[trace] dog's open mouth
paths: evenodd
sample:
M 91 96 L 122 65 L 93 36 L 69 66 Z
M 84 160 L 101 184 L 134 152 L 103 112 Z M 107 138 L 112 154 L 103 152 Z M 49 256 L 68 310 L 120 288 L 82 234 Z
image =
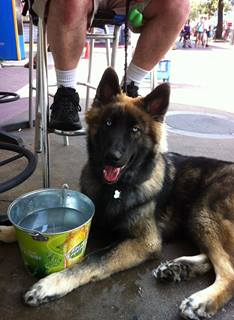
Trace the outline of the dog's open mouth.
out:
M 118 180 L 120 176 L 122 169 L 126 166 L 119 167 L 115 167 L 106 165 L 103 170 L 103 176 L 106 182 L 111 183 L 116 183 Z

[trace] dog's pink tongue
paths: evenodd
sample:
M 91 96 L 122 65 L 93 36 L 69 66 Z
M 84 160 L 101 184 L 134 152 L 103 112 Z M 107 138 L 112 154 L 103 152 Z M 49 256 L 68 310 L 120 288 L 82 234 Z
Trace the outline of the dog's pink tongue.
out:
M 117 181 L 120 173 L 120 169 L 119 167 L 105 166 L 103 170 L 104 179 L 108 182 L 112 183 Z

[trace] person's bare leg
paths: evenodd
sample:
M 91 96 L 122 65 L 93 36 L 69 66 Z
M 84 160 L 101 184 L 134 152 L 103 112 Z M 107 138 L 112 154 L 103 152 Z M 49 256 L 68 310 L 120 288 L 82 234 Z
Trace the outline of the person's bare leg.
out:
M 188 16 L 190 8 L 189 0 L 159 0 L 155 1 L 153 0 L 148 5 L 143 12 L 145 23 L 141 30 L 141 34 L 138 40 L 134 55 L 132 61 L 135 65 L 145 70 L 151 70 L 161 59 L 171 47 L 179 34 Z
M 88 21 L 88 17 L 90 16 L 92 9 L 92 0 L 51 0 L 49 10 L 47 23 L 48 41 L 54 58 L 55 68 L 62 70 L 70 70 L 76 68 L 82 53 L 86 38 L 86 33 Z
M 78 112 L 81 111 L 79 94 L 76 92 L 77 78 L 77 67 L 85 44 L 87 27 L 89 22 L 93 7 L 93 0 L 51 0 L 48 14 L 47 25 L 48 42 L 53 55 L 58 89 L 54 97 L 54 101 L 50 108 L 51 109 L 49 125 L 50 129 L 54 130 L 71 131 L 80 130 L 82 127 Z

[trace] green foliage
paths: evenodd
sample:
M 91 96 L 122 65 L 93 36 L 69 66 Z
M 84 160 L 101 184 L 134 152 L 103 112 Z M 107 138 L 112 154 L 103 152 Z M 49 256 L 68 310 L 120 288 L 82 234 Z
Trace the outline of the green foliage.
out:
M 210 17 L 212 17 L 217 13 L 218 9 L 218 4 L 220 0 L 196 0 L 191 0 L 191 7 L 190 18 L 192 21 L 196 20 L 202 15 L 206 15 Z M 223 1 L 224 7 L 224 12 L 231 10 L 231 0 L 222 0 L 220 1 Z

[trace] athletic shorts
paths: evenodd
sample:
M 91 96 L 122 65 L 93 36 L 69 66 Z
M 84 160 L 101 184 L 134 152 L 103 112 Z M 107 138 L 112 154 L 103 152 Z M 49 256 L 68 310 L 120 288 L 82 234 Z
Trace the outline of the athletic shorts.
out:
M 109 10 L 107 9 L 114 10 L 116 14 L 125 14 L 125 10 L 126 0 L 93 0 L 93 11 L 90 23 L 91 26 L 91 24 L 95 15 L 98 9 L 102 9 Z M 46 15 L 46 10 L 49 0 L 34 0 L 33 9 L 37 14 L 39 16 L 42 18 Z M 135 6 L 136 5 L 136 1 L 131 1 L 130 4 L 130 8 Z M 150 0 L 145 0 L 142 7 L 146 7 Z

